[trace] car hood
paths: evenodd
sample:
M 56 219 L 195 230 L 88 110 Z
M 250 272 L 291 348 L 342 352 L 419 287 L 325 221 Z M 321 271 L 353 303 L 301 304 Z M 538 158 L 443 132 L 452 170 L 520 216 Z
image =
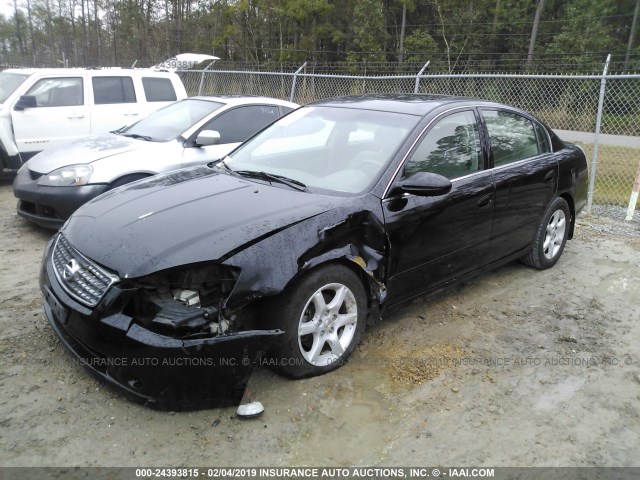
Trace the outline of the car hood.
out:
M 267 237 L 292 225 L 333 209 L 345 199 L 292 190 L 283 186 L 259 183 L 203 166 L 180 170 L 139 181 L 108 192 L 81 207 L 60 230 L 81 253 L 124 278 L 135 278 L 172 267 L 206 261 L 223 260 Z
M 88 164 L 104 158 L 119 154 L 151 148 L 157 144 L 113 134 L 104 134 L 86 137 L 74 141 L 57 143 L 30 159 L 28 163 L 28 168 L 35 172 L 46 174 L 67 165 Z

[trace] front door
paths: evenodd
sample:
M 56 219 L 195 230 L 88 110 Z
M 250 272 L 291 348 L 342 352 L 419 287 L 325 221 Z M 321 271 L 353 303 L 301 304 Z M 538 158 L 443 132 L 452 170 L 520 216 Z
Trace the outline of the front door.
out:
M 429 129 L 410 154 L 403 168 L 403 179 L 417 172 L 424 171 L 440 174 L 452 180 L 452 190 L 445 195 L 430 197 L 407 194 L 396 194 L 382 201 L 390 250 L 388 270 L 388 305 L 407 299 L 452 280 L 483 265 L 491 237 L 494 207 L 494 187 L 491 170 L 485 170 L 485 158 L 482 152 L 476 115 L 472 108 L 449 114 L 441 118 Z
M 25 94 L 35 97 L 36 107 L 19 110 L 13 109 L 11 115 L 16 143 L 24 162 L 33 155 L 49 146 L 55 141 L 76 139 L 89 135 L 90 129 L 90 111 L 85 98 L 83 77 L 53 77 L 39 79 Z

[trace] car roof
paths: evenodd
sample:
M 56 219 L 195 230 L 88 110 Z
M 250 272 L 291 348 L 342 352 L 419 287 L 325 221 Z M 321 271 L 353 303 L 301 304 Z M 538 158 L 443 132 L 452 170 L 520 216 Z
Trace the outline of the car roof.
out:
M 295 108 L 299 107 L 299 105 L 295 103 L 275 98 L 263 96 L 241 95 L 218 95 L 214 96 L 197 96 L 189 97 L 189 99 L 194 99 L 212 101 L 223 103 L 229 106 L 251 104 L 261 104 L 266 103 Z
M 441 95 L 431 94 L 366 94 L 362 95 L 345 96 L 325 99 L 310 103 L 309 106 L 325 106 L 384 111 L 402 113 L 423 116 L 444 105 L 458 103 L 471 103 L 477 105 L 491 105 L 496 106 L 501 105 L 494 102 L 458 96 Z
M 116 67 L 107 67 L 103 68 L 17 68 L 4 70 L 4 72 L 31 75 L 37 73 L 39 74 L 61 76 L 68 75 L 75 75 L 89 73 L 94 76 L 107 76 L 115 74 L 141 75 L 150 76 L 159 76 L 176 75 L 170 72 L 147 69 L 132 69 Z

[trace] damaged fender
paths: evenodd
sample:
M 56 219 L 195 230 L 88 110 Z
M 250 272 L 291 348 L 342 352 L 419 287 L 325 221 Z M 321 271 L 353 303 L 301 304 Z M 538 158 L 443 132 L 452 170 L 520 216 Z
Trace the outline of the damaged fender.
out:
M 261 241 L 227 259 L 223 264 L 239 268 L 241 273 L 225 304 L 226 309 L 234 311 L 257 299 L 279 294 L 295 279 L 321 264 L 332 261 L 347 261 L 356 266 L 368 281 L 368 286 L 376 310 L 384 303 L 386 290 L 384 281 L 386 274 L 385 254 L 386 238 L 380 202 L 374 197 L 351 198 L 349 203 L 362 203 L 362 209 L 354 212 L 354 205 L 349 204 L 342 208 L 335 208 L 308 220 L 302 224 L 296 224 Z M 287 252 L 281 256 L 267 255 L 263 253 L 275 251 Z

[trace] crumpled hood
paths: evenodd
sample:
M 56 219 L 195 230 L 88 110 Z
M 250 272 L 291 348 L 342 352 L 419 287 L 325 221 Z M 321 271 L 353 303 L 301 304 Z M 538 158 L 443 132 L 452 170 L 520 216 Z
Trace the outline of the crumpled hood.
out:
M 83 164 L 88 164 L 107 157 L 149 147 L 150 143 L 145 141 L 108 133 L 108 134 L 90 136 L 69 142 L 60 142 L 55 144 L 38 154 L 28 161 L 28 168 L 33 171 L 44 174 L 68 165 Z
M 61 231 L 76 249 L 89 258 L 118 274 L 122 278 L 134 278 L 176 266 L 226 258 L 286 227 L 334 208 L 345 199 L 302 192 L 255 182 L 203 166 L 180 170 L 139 181 L 103 194 L 77 210 Z

